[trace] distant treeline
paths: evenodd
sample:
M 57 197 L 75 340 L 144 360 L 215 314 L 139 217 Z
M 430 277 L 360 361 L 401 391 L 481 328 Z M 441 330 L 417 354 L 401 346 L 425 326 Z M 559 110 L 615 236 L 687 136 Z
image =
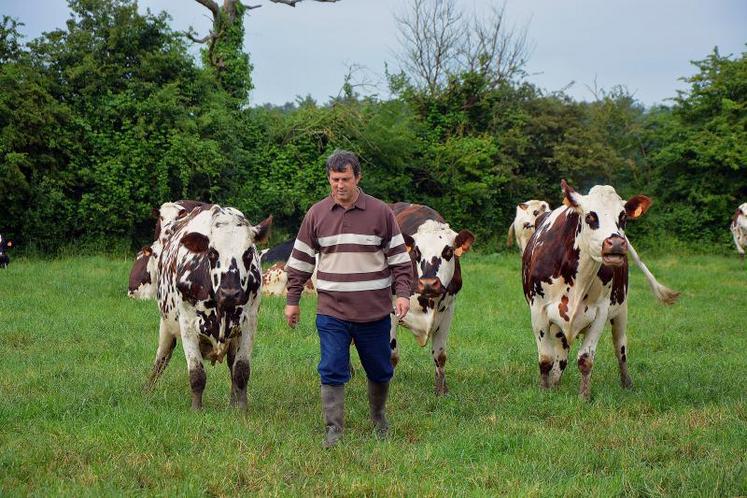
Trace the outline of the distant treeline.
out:
M 17 19 L 3 18 L 0 37 L 0 233 L 16 240 L 17 246 L 52 252 L 72 244 L 116 244 L 136 247 L 152 239 L 151 209 L 165 201 L 188 198 L 236 206 L 256 222 L 273 213 L 276 239 L 293 234 L 308 206 L 328 193 L 323 161 L 337 147 L 357 152 L 363 161 L 363 189 L 384 200 L 424 203 L 440 211 L 454 228 L 470 228 L 478 237 L 477 249 L 492 250 L 501 247 L 517 203 L 531 198 L 548 200 L 554 208 L 560 201 L 559 179 L 564 178 L 582 193 L 598 183 L 612 184 L 623 197 L 643 192 L 655 200 L 646 217 L 630 228 L 643 243 L 653 244 L 662 237 L 694 244 L 729 243 L 728 222 L 737 205 L 747 200 L 747 58 L 713 53 L 694 63 L 698 72 L 687 79 L 690 89 L 673 97 L 669 106 L 645 108 L 622 87 L 600 92 L 594 102 L 577 102 L 562 93 L 550 94 L 524 81 L 489 82 L 482 74 L 467 71 L 452 76 L 443 88 L 426 90 L 413 85 L 405 73 L 388 75 L 392 99 L 358 96 L 353 85 L 345 84 L 343 95 L 321 106 L 308 98 L 284 107 L 249 107 L 246 95 L 252 84 L 249 76 L 230 87 L 216 78 L 215 69 L 191 56 L 185 36 L 172 30 L 166 15 L 139 14 L 133 1 L 91 2 L 70 1 L 73 15 L 65 27 L 23 44 Z

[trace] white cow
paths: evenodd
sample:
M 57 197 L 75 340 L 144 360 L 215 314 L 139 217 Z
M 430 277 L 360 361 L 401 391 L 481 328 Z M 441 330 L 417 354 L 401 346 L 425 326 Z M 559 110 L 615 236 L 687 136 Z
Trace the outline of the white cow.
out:
M 176 344 L 177 338 L 181 338 L 186 359 L 192 393 L 192 409 L 202 408 L 202 395 L 206 381 L 203 359 L 220 362 L 227 357 L 232 380 L 231 404 L 246 410 L 246 388 L 250 373 L 250 358 L 256 331 L 262 279 L 259 256 L 255 244 L 264 240 L 269 232 L 271 217 L 254 227 L 238 209 L 214 205 L 197 207 L 187 214 L 164 226 L 161 234 L 162 250 L 158 262 L 158 302 L 161 314 L 158 348 L 150 380 L 151 387 L 166 367 Z
M 745 252 L 745 248 L 747 248 L 747 203 L 743 203 L 738 208 L 733 215 L 730 227 L 733 236 L 734 242 L 741 259 L 744 259 Z
M 507 245 L 511 246 L 515 237 L 520 249 L 521 253 L 523 253 L 529 239 L 535 230 L 535 222 L 538 217 L 545 213 L 550 211 L 550 206 L 546 201 L 538 200 L 530 200 L 516 205 L 516 211 L 515 218 L 509 229 L 508 234 Z

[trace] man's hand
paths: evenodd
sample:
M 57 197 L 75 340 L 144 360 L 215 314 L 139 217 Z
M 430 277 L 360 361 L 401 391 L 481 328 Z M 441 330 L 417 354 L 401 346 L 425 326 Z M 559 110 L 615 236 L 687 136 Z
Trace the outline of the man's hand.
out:
M 406 315 L 409 310 L 410 302 L 409 298 L 397 297 L 395 304 L 395 314 L 397 318 L 401 320 Z
M 300 305 L 286 305 L 284 313 L 288 324 L 291 328 L 295 328 L 298 323 L 300 319 Z

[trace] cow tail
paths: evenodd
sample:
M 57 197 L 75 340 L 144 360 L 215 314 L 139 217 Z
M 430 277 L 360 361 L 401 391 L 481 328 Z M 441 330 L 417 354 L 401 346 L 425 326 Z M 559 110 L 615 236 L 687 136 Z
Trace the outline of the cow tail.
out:
M 660 284 L 639 257 L 637 253 L 627 237 L 626 238 L 628 245 L 629 252 L 636 264 L 644 274 L 652 292 L 659 301 L 664 304 L 670 305 L 675 303 L 681 292 L 674 291 Z
M 515 232 L 514 225 L 512 222 L 508 231 L 507 244 L 508 248 L 509 247 L 513 244 L 514 236 Z

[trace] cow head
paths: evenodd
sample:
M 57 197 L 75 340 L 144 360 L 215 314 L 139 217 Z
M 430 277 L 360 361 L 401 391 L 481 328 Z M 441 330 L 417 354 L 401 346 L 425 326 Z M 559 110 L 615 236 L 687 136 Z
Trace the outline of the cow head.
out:
M 733 216 L 732 222 L 735 227 L 740 228 L 743 232 L 747 232 L 747 203 L 743 203 L 738 207 Z
M 462 230 L 457 233 L 446 224 L 432 220 L 428 220 L 422 224 L 414 235 L 403 234 L 408 251 L 417 269 L 417 293 L 427 297 L 436 297 L 446 293 L 455 294 L 461 287 L 461 276 L 459 266 L 459 257 L 470 249 L 475 239 L 474 235 L 468 230 Z
M 129 277 L 128 296 L 134 299 L 139 299 L 146 300 L 156 297 L 157 283 L 157 263 L 158 255 L 156 251 L 160 247 L 160 243 L 157 241 L 150 246 L 145 246 L 138 252 Z
M 210 289 L 208 295 L 213 296 L 219 310 L 234 309 L 247 303 L 251 296 L 256 296 L 261 284 L 261 277 L 259 257 L 255 244 L 266 240 L 272 220 L 271 216 L 256 226 L 251 225 L 242 213 L 236 209 L 213 206 L 208 212 L 202 213 L 207 220 L 204 226 L 205 232 L 192 231 L 182 237 L 181 244 L 189 251 L 207 263 L 209 283 L 206 290 Z
M 533 232 L 535 228 L 535 220 L 541 215 L 550 211 L 550 207 L 547 202 L 539 200 L 530 200 L 517 205 L 516 210 L 515 225 L 517 220 L 521 229 Z
M 10 258 L 7 254 L 7 250 L 13 247 L 14 245 L 13 241 L 7 239 L 0 235 L 0 268 L 6 268 L 10 262 Z
M 627 219 L 636 219 L 648 210 L 652 201 L 644 195 L 636 195 L 626 201 L 620 198 L 612 186 L 596 185 L 585 196 L 578 193 L 562 179 L 561 185 L 564 195 L 564 204 L 577 212 L 580 218 L 577 239 L 577 243 L 582 252 L 589 255 L 593 260 L 607 266 L 619 266 L 623 265 L 627 251 L 627 244 L 624 231 Z

